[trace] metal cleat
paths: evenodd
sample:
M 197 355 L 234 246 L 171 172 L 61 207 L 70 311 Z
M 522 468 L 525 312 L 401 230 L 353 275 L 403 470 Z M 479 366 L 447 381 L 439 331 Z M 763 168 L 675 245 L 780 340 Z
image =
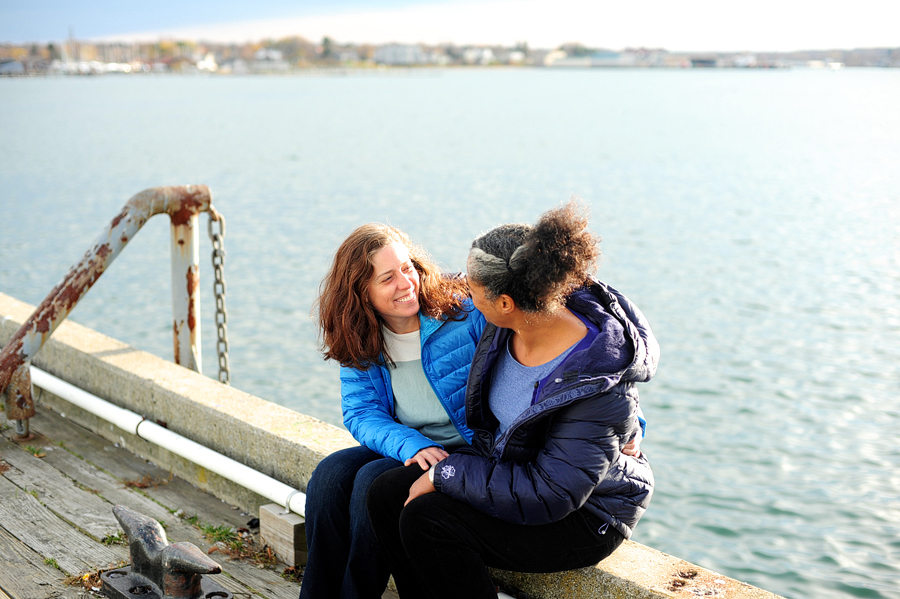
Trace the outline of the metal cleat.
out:
M 132 565 L 101 573 L 103 595 L 114 599 L 233 599 L 233 595 L 204 575 L 220 573 L 221 567 L 192 543 L 184 542 L 169 544 L 162 526 L 155 520 L 123 506 L 115 506 L 113 512 L 128 537 L 129 549 Z

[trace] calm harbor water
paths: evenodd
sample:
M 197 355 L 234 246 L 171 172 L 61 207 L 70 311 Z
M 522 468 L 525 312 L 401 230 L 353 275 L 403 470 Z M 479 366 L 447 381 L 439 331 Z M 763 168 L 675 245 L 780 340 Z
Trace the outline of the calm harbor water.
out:
M 576 194 L 592 205 L 592 227 L 603 236 L 600 277 L 628 295 L 644 310 L 663 346 L 659 375 L 640 392 L 650 425 L 644 446 L 657 476 L 657 491 L 634 540 L 785 596 L 797 598 L 900 597 L 900 110 L 900 70 L 839 71 L 458 70 L 294 77 L 218 78 L 163 76 L 0 80 L 0 291 L 38 304 L 132 195 L 149 186 L 208 183 L 227 222 L 227 272 L 232 381 L 235 387 L 340 425 L 337 368 L 320 360 L 309 307 L 336 246 L 354 226 L 373 219 L 400 226 L 448 269 L 462 269 L 471 238 L 502 221 L 527 221 Z M 168 219 L 151 220 L 71 315 L 72 319 L 161 356 L 172 358 Z M 209 241 L 202 240 L 204 372 L 216 377 Z

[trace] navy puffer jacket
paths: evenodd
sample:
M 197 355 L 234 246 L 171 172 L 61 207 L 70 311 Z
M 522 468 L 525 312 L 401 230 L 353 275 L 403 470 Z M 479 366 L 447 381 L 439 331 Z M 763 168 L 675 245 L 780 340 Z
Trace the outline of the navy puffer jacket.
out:
M 650 502 L 654 478 L 645 455 L 638 459 L 625 455 L 619 450 L 638 433 L 638 393 L 634 383 L 647 381 L 655 374 L 660 349 L 643 314 L 627 298 L 603 283 L 596 281 L 569 296 L 566 307 L 595 323 L 601 332 L 586 349 L 574 350 L 557 369 L 540 382 L 530 408 L 526 409 L 497 440 L 493 437 L 498 424 L 488 405 L 490 373 L 499 352 L 505 348 L 510 331 L 487 324 L 478 346 L 468 380 L 466 404 L 467 423 L 474 433 L 472 445 L 451 455 L 436 466 L 435 489 L 467 503 L 485 513 L 509 522 L 532 525 L 554 522 L 581 508 L 601 518 L 628 538 Z M 603 333 L 611 318 L 623 325 L 626 344 L 632 344 L 633 358 L 624 369 L 613 373 L 600 371 L 609 338 Z

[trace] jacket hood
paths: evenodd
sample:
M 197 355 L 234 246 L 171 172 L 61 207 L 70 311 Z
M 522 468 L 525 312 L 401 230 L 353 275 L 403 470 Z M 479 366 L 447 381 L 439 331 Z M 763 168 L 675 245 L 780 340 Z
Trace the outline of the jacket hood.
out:
M 614 288 L 593 278 L 590 284 L 576 291 L 567 298 L 566 306 L 584 316 L 597 324 L 601 324 L 605 318 L 604 311 L 616 317 L 624 327 L 626 337 L 630 339 L 634 347 L 634 354 L 630 364 L 621 373 L 621 380 L 629 382 L 648 382 L 655 374 L 659 363 L 660 348 L 646 318 L 637 306 Z

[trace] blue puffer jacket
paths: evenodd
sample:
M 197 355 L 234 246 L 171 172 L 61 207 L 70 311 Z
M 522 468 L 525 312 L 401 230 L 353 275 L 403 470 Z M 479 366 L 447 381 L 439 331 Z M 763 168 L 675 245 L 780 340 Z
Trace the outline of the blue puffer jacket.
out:
M 554 522 L 583 507 L 628 537 L 651 500 L 654 479 L 646 457 L 635 459 L 619 452 L 638 430 L 638 393 L 634 384 L 647 381 L 655 374 L 660 350 L 644 316 L 630 301 L 608 285 L 596 281 L 569 296 L 566 307 L 595 323 L 601 332 L 586 349 L 575 349 L 558 368 L 539 383 L 531 407 L 525 410 L 495 442 L 493 434 L 498 424 L 488 405 L 490 373 L 500 351 L 504 350 L 511 331 L 488 324 L 477 349 L 469 379 L 467 398 L 467 423 L 474 432 L 472 445 L 449 456 L 436 466 L 435 487 L 439 491 L 466 502 L 485 513 L 510 522 L 532 525 Z M 633 359 L 622 371 L 611 373 L 597 371 L 604 354 L 604 323 L 614 317 L 624 328 L 625 339 L 633 346 Z
M 395 418 L 393 394 L 389 370 L 383 365 L 372 365 L 367 371 L 342 366 L 340 376 L 344 425 L 359 443 L 386 457 L 391 457 L 403 462 L 424 448 L 439 445 L 416 430 L 399 423 Z M 474 308 L 470 300 L 466 300 L 465 308 L 468 313 L 463 320 L 439 320 L 420 314 L 420 329 L 423 369 L 435 392 L 457 429 L 467 442 L 471 442 L 472 432 L 465 424 L 465 388 L 474 351 L 485 324 L 483 315 Z

